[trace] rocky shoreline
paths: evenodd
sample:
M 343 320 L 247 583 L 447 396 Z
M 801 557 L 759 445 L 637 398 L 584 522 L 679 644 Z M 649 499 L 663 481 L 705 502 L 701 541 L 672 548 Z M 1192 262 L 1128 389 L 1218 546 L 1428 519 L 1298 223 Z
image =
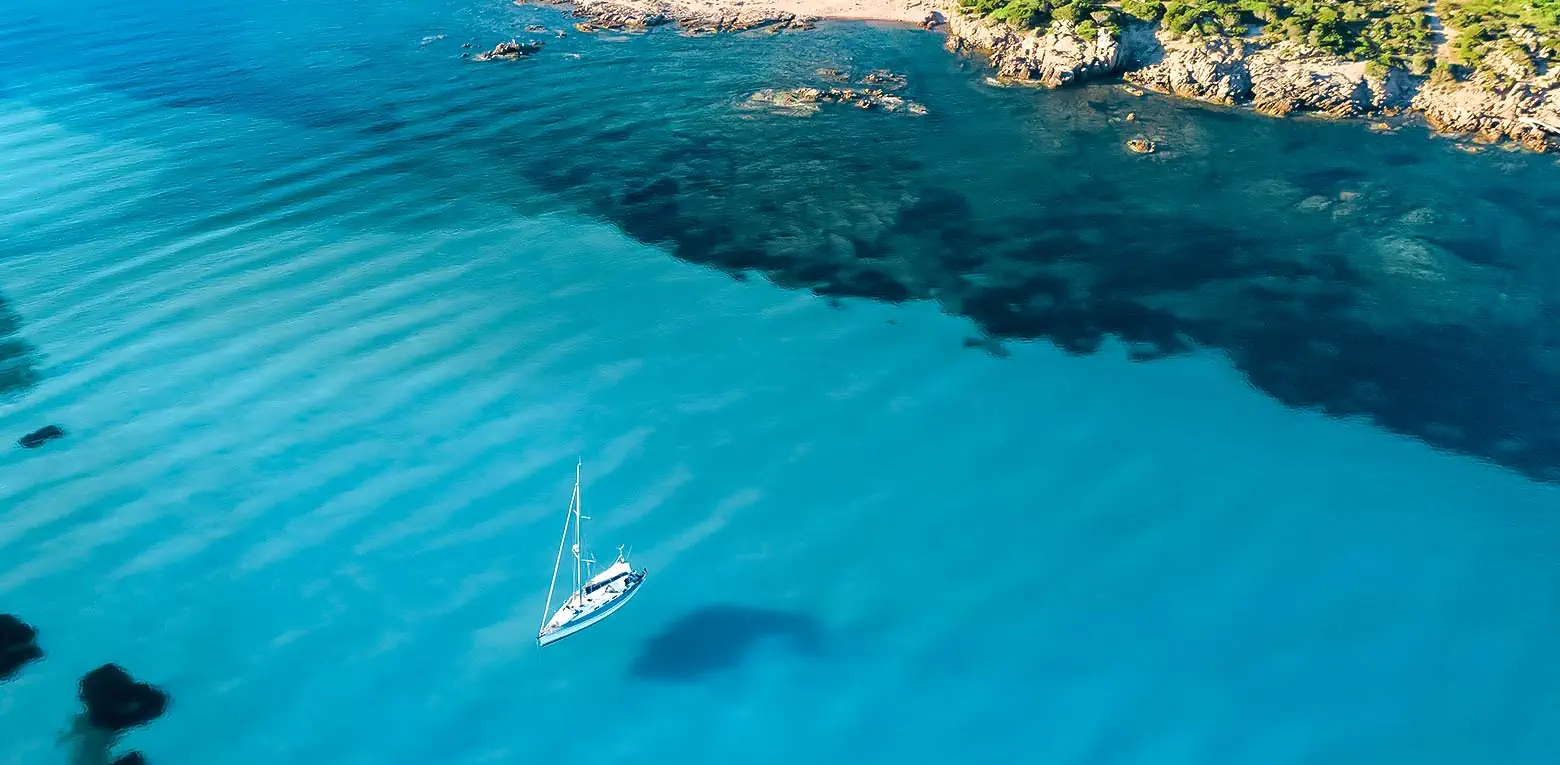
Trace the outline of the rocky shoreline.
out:
M 1472 138 L 1477 144 L 1511 140 L 1536 153 L 1560 149 L 1560 68 L 1526 79 L 1481 72 L 1465 81 L 1436 82 L 1395 68 L 1373 75 L 1365 64 L 1347 61 L 1289 42 L 1269 45 L 1255 40 L 1226 38 L 1176 39 L 1153 23 L 1130 23 L 1117 38 L 1102 31 L 1091 37 L 1079 36 L 1071 23 L 1056 20 L 1047 30 L 1020 31 L 995 21 L 952 12 L 948 18 L 948 49 L 957 53 L 982 55 L 990 61 L 1000 81 L 1036 84 L 1054 88 L 1107 77 L 1117 77 L 1145 90 L 1214 104 L 1249 107 L 1272 116 L 1306 113 L 1338 118 L 1383 118 L 1418 113 L 1435 132 Z
M 859 78 L 859 87 L 809 86 L 786 88 L 766 88 L 753 93 L 741 104 L 741 108 L 762 110 L 777 114 L 793 116 L 808 116 L 819 111 L 823 104 L 849 105 L 861 109 L 922 116 L 927 113 L 926 106 L 891 92 L 905 86 L 905 76 L 886 70 L 874 70 Z M 849 72 L 833 68 L 819 68 L 814 74 L 825 83 L 850 84 L 853 80 Z
M 946 32 L 948 51 L 987 58 L 1001 83 L 1061 87 L 1114 77 L 1145 90 L 1219 105 L 1248 106 L 1271 116 L 1301 114 L 1374 120 L 1417 114 L 1436 132 L 1488 144 L 1509 140 L 1537 153 L 1560 150 L 1560 60 L 1537 76 L 1523 75 L 1515 63 L 1504 71 L 1500 63 L 1463 81 L 1419 77 L 1399 69 L 1372 72 L 1364 63 L 1347 61 L 1292 42 L 1269 44 L 1253 37 L 1175 38 L 1156 23 L 1131 22 L 1114 35 L 1101 28 L 1084 35 L 1071 22 L 1055 20 L 1044 30 L 1019 30 L 1001 22 L 961 12 L 937 0 L 897 2 L 862 12 Z M 747 31 L 781 32 L 810 29 L 824 16 L 794 11 L 814 6 L 781 0 L 677 0 L 536 0 L 546 4 L 568 7 L 578 31 L 641 31 L 671 25 L 687 36 Z M 784 109 L 808 110 L 816 103 L 843 101 L 870 108 L 883 101 L 857 92 L 831 94 L 829 90 L 794 89 L 758 95 L 759 100 Z
M 571 15 L 582 20 L 574 25 L 576 30 L 583 33 L 606 31 L 641 31 L 669 25 L 677 27 L 682 34 L 691 36 L 757 30 L 772 32 L 811 29 L 819 19 L 759 3 L 748 4 L 739 0 L 732 5 L 687 5 L 645 0 L 538 0 L 539 4 L 567 7 Z M 524 0 L 515 0 L 516 4 L 524 4 Z

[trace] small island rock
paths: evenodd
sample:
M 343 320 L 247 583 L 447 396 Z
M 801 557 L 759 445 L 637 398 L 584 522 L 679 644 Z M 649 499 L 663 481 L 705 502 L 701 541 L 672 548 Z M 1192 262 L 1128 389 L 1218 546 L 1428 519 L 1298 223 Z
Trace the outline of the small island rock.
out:
M 36 448 L 65 435 L 65 431 L 57 425 L 49 425 L 23 436 L 17 441 L 22 448 Z
M 906 76 L 882 69 L 871 71 L 861 79 L 863 83 L 878 85 L 890 89 L 898 89 L 906 84 Z
M 797 87 L 786 89 L 763 89 L 750 95 L 745 104 L 750 107 L 762 107 L 782 113 L 802 115 L 817 112 L 820 104 L 827 103 L 849 105 L 865 110 L 878 110 L 890 112 L 905 112 L 913 114 L 926 114 L 925 106 L 879 89 Z
M 113 664 L 106 664 L 87 673 L 79 683 L 79 696 L 85 707 L 87 720 L 93 727 L 106 732 L 117 733 L 149 723 L 162 715 L 168 705 L 168 696 L 152 685 L 134 680 L 123 668 Z
M 1154 142 L 1146 138 L 1137 137 L 1128 140 L 1125 145 L 1130 151 L 1140 154 L 1148 154 L 1156 151 L 1156 146 Z
M 513 61 L 540 51 L 543 47 L 543 43 L 539 41 L 529 41 L 522 43 L 515 40 L 500 43 L 491 50 L 478 54 L 472 59 L 478 61 L 501 60 Z
M 0 682 L 10 679 L 27 664 L 44 656 L 43 652 L 36 642 L 37 630 L 12 614 L 0 614 Z

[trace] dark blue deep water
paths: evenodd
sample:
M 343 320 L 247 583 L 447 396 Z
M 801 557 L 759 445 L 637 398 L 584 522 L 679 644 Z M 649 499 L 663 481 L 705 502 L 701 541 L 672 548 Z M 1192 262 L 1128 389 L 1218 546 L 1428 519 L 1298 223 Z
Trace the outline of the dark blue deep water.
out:
M 0 449 L 0 609 L 37 625 L 46 655 L 0 688 L 0 765 L 91 761 L 68 729 L 80 675 L 113 660 L 173 695 L 166 716 L 120 741 L 158 765 L 297 763 L 917 763 L 1554 765 L 1560 731 L 1560 169 L 1552 158 L 1494 150 L 1472 155 L 1411 125 L 1393 134 L 1135 97 L 1109 85 L 1046 93 L 988 87 L 978 64 L 945 54 L 935 34 L 848 23 L 777 36 L 567 35 L 524 62 L 479 64 L 460 57 L 540 25 L 569 28 L 561 13 L 491 0 L 83 3 L 0 1 L 0 436 L 60 423 L 69 435 L 38 450 Z M 577 455 L 598 555 L 626 543 L 651 574 L 642 595 L 608 622 L 544 650 L 533 644 Z M 925 116 L 831 108 L 800 118 L 742 108 L 754 89 L 809 84 L 821 66 L 902 71 Z M 1159 142 L 1152 156 L 1122 150 L 1136 134 Z

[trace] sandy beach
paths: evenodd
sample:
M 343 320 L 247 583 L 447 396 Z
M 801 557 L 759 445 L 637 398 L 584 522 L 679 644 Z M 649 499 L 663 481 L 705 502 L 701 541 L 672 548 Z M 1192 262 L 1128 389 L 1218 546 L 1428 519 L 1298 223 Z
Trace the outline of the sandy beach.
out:
M 781 2 L 765 3 L 778 10 L 790 12 L 800 16 L 807 16 L 823 19 L 876 20 L 920 23 L 931 13 L 937 10 L 936 4 L 914 0 L 781 0 Z M 706 3 L 713 6 L 718 3 Z

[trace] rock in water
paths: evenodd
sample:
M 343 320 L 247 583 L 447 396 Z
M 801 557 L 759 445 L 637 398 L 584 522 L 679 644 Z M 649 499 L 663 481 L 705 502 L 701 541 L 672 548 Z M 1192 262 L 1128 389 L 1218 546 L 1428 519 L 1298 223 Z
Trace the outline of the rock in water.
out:
M 110 765 L 146 765 L 146 758 L 138 751 L 132 751 L 114 760 Z
M 48 442 L 64 436 L 66 431 L 55 425 L 49 425 L 23 436 L 17 441 L 22 448 L 36 448 Z
M 37 630 L 12 614 L 0 614 L 0 681 L 9 680 L 27 664 L 43 656 L 43 652 L 36 643 Z
M 905 75 L 895 73 L 888 70 L 879 69 L 870 72 L 862 78 L 862 83 L 879 85 L 887 89 L 895 89 L 903 87 L 906 83 Z
M 1127 148 L 1134 153 L 1144 154 L 1153 153 L 1156 149 L 1154 142 L 1148 139 L 1140 137 L 1129 139 L 1126 144 Z
M 820 103 L 852 105 L 865 110 L 880 110 L 890 112 L 907 112 L 920 115 L 927 113 L 924 106 L 878 89 L 831 88 L 799 87 L 786 89 L 765 88 L 750 95 L 744 105 L 748 108 L 763 107 L 782 114 L 805 115 L 818 111 Z
M 109 732 L 116 733 L 151 722 L 162 715 L 168 703 L 167 694 L 149 684 L 136 681 L 122 668 L 112 663 L 93 670 L 82 677 L 79 687 L 79 695 L 86 709 L 88 720 L 93 727 Z
M 497 44 L 492 50 L 480 53 L 473 58 L 477 61 L 504 60 L 513 61 L 540 51 L 544 47 L 541 41 L 529 41 L 522 43 L 514 40 Z

